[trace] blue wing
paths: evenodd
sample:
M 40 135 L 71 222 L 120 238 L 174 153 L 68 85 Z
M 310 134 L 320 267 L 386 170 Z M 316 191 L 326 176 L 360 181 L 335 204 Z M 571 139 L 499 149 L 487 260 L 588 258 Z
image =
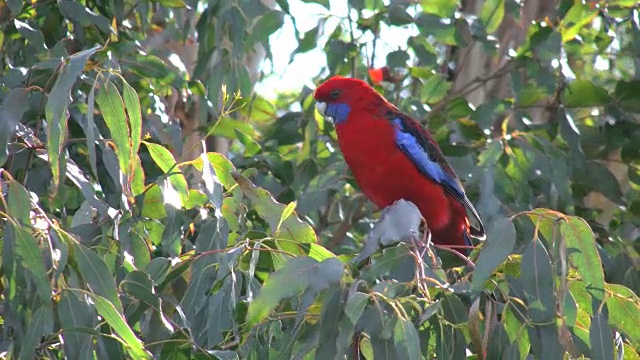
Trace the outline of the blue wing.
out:
M 471 224 L 471 235 L 481 239 L 485 237 L 483 224 L 476 210 L 467 197 L 459 180 L 447 162 L 440 150 L 423 128 L 416 122 L 403 115 L 397 115 L 392 121 L 394 125 L 396 134 L 396 144 L 412 161 L 415 164 L 419 171 L 443 187 L 445 191 L 465 206 L 470 214 Z

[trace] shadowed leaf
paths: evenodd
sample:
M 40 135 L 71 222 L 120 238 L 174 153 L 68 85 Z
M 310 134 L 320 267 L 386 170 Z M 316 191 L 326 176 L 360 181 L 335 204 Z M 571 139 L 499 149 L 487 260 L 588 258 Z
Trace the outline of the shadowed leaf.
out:
M 533 239 L 522 256 L 521 269 L 521 283 L 526 296 L 529 313 L 532 320 L 541 323 L 546 323 L 552 321 L 555 315 L 554 276 L 549 256 L 545 247 L 539 239 Z
M 512 222 L 508 219 L 500 219 L 488 230 L 487 239 L 478 257 L 472 280 L 472 287 L 475 289 L 481 289 L 486 281 L 498 267 L 508 256 L 513 251 L 516 235 L 515 228 Z
M 278 304 L 283 299 L 308 291 L 315 296 L 322 290 L 328 288 L 339 281 L 342 277 L 344 268 L 341 262 L 336 259 L 328 259 L 322 262 L 319 262 L 309 257 L 301 257 L 292 259 L 268 278 L 257 297 L 250 305 L 247 314 L 247 318 L 248 326 L 253 326 L 263 321 Z

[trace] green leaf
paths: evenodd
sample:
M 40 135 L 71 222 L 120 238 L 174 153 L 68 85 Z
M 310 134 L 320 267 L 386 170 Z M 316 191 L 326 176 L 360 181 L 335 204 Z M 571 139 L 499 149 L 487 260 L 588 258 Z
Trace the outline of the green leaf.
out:
M 640 298 L 631 290 L 623 285 L 615 284 L 605 284 L 608 294 L 605 301 L 607 306 L 609 324 L 617 330 L 624 333 L 629 342 L 636 348 L 640 348 Z
M 108 19 L 101 15 L 93 12 L 88 9 L 80 2 L 68 0 L 59 0 L 58 5 L 61 13 L 70 20 L 85 27 L 92 27 L 96 26 L 98 28 L 104 33 L 109 33 L 111 30 L 110 23 Z
M 409 59 L 409 56 L 407 52 L 403 50 L 398 50 L 391 52 L 387 55 L 386 59 L 386 63 L 389 68 L 405 68 Z
M 87 146 L 89 154 L 89 161 L 91 169 L 95 178 L 98 178 L 97 161 L 95 145 L 96 138 L 95 135 L 95 124 L 94 120 L 95 102 L 95 93 L 96 87 L 93 85 L 88 95 L 87 104 L 88 105 L 87 112 L 87 121 L 85 130 L 85 134 L 87 138 Z
M 637 1 L 635 0 L 612 0 L 607 3 L 610 6 L 630 7 L 633 7 L 637 5 Z
M 369 295 L 361 292 L 354 292 L 350 293 L 345 306 L 345 314 L 352 324 L 356 324 L 360 318 L 365 308 L 369 301 Z
M 186 7 L 186 5 L 183 0 L 153 0 L 151 1 L 161 5 L 168 8 L 182 8 Z
M 112 306 L 120 313 L 122 313 L 122 305 L 119 298 L 114 278 L 109 269 L 101 257 L 91 250 L 78 243 L 73 243 L 73 252 L 75 260 L 78 266 L 78 271 L 89 287 L 91 291 L 113 304 Z
M 132 166 L 133 170 L 133 175 L 131 181 L 131 192 L 133 196 L 137 196 L 141 195 L 144 191 L 145 187 L 145 175 L 144 170 L 141 163 L 140 158 L 137 154 L 134 154 Z
M 437 102 L 441 100 L 447 93 L 451 87 L 451 83 L 445 80 L 444 76 L 440 74 L 434 74 L 427 79 L 424 83 L 422 88 L 420 97 L 421 101 L 428 104 L 432 104 Z
M 589 174 L 586 178 L 588 184 L 592 186 L 594 190 L 602 194 L 615 203 L 621 205 L 625 205 L 625 201 L 622 196 L 622 190 L 620 190 L 620 185 L 616 178 L 606 166 L 594 161 L 589 161 L 587 164 L 586 174 Z
M 147 147 L 152 158 L 158 166 L 164 172 L 172 186 L 176 189 L 180 198 L 180 202 L 183 207 L 187 205 L 189 193 L 186 179 L 177 165 L 173 155 L 166 148 L 159 144 L 151 143 L 144 141 L 143 142 Z M 168 196 L 165 192 L 162 196 Z
M 10 90 L 8 94 L 6 94 L 0 107 L 0 119 L 4 119 L 0 123 L 0 166 L 6 162 L 8 154 L 7 152 L 7 148 L 9 141 L 13 136 L 17 130 L 17 127 L 24 113 L 26 112 L 28 103 L 28 93 L 26 89 L 19 88 L 15 88 Z
M 142 118 L 140 104 L 138 95 L 134 89 L 127 82 L 123 80 L 123 96 L 125 108 L 128 116 L 130 129 L 130 141 L 131 157 L 134 158 L 137 156 L 140 146 L 142 134 Z M 131 166 L 135 168 L 136 164 L 132 162 Z
M 284 251 L 295 256 L 308 256 L 318 261 L 322 261 L 330 258 L 334 258 L 337 256 L 331 252 L 324 247 L 318 244 L 310 242 L 306 242 L 302 243 L 285 239 L 277 239 L 277 246 L 279 250 Z
M 251 137 L 252 138 L 257 139 L 258 135 L 255 130 L 250 123 L 244 122 L 240 120 L 225 116 L 221 118 L 216 122 L 212 124 L 206 129 L 202 132 L 208 135 L 215 135 L 225 137 L 231 139 L 236 139 L 236 130 Z
M 552 321 L 555 316 L 555 303 L 554 280 L 555 278 L 547 250 L 539 239 L 533 239 L 522 256 L 520 275 L 522 286 L 526 296 L 529 313 L 532 320 L 539 323 L 547 323 Z
M 501 219 L 496 222 L 489 230 L 487 237 L 486 243 L 481 250 L 477 260 L 472 281 L 472 287 L 477 290 L 481 290 L 486 281 L 498 267 L 508 256 L 513 250 L 515 244 L 516 234 L 514 224 L 508 219 Z
M 606 360 L 614 360 L 614 352 L 613 335 L 612 330 L 607 321 L 606 308 L 601 311 L 594 313 L 589 331 L 589 335 L 593 359 Z
M 337 351 L 346 350 L 339 347 L 345 340 L 339 338 L 341 321 L 339 316 L 335 316 L 338 314 L 343 314 L 345 304 L 342 300 L 344 293 L 340 287 L 334 287 L 329 290 L 326 298 L 323 302 L 322 310 L 319 319 L 319 326 L 318 334 L 320 339 L 322 339 L 322 346 L 317 346 L 314 354 L 316 359 L 333 359 L 342 355 Z M 347 335 L 351 337 L 353 333 Z
M 572 6 L 560 23 L 561 34 L 563 43 L 574 39 L 579 34 L 580 30 L 593 21 L 598 15 L 599 10 L 595 7 L 588 4 L 576 3 L 576 5 Z
M 258 215 L 264 219 L 269 225 L 274 237 L 280 239 L 288 239 L 300 243 L 317 241 L 313 228 L 305 222 L 301 221 L 297 215 L 289 216 L 278 227 L 282 215 L 287 207 L 283 204 L 276 202 L 269 192 L 261 188 L 256 186 L 249 180 L 243 176 L 237 173 L 233 173 L 233 176 L 243 193 L 251 202 Z
M 587 290 L 593 298 L 601 302 L 604 298 L 604 276 L 602 266 L 602 262 L 598 253 L 595 240 L 594 235 L 589 226 L 583 219 L 576 217 L 566 217 L 564 221 L 560 223 L 560 233 L 564 240 L 569 263 L 578 273 L 586 285 Z
M 20 222 L 20 225 L 25 225 L 30 224 L 31 220 L 30 218 L 31 202 L 30 196 L 26 189 L 19 183 L 12 179 L 8 183 L 8 200 L 7 198 L 8 213 L 12 218 Z
M 142 343 L 135 335 L 135 334 L 129 326 L 119 310 L 115 307 L 113 302 L 101 296 L 89 292 L 74 290 L 81 294 L 85 294 L 92 299 L 97 310 L 100 315 L 114 330 L 118 335 L 124 345 L 126 346 L 127 352 L 133 359 L 146 359 L 150 358 L 150 354 L 147 353 Z
M 169 273 L 169 271 L 171 268 L 171 263 L 170 259 L 158 257 L 151 260 L 146 266 L 145 270 L 149 275 L 155 286 L 156 286 L 163 282 Z
M 71 291 L 61 291 L 57 309 L 62 331 L 62 336 L 64 340 L 64 346 L 65 356 L 70 358 L 85 359 L 90 358 L 93 351 L 92 336 L 78 331 L 81 328 L 94 328 L 97 322 L 97 317 L 95 311 L 91 305 L 86 302 L 80 301 L 76 295 Z
M 320 23 L 319 25 L 305 32 L 303 36 L 299 41 L 296 50 L 292 53 L 290 58 L 290 62 L 292 62 L 296 54 L 305 53 L 317 47 L 318 38 L 322 30 Z
M 215 174 L 222 185 L 228 189 L 236 185 L 236 183 L 232 175 L 235 171 L 235 167 L 223 154 L 212 152 L 207 153 L 207 158 L 209 162 L 214 169 L 215 170 Z M 188 163 L 190 164 L 200 171 L 204 170 L 203 169 L 203 162 L 200 157 Z
M 571 83 L 570 83 L 562 94 L 562 101 L 566 107 L 580 107 L 603 106 L 607 104 L 610 100 L 610 98 L 606 90 L 597 86 L 591 80 L 577 80 Z
M 20 352 L 18 359 L 23 360 L 31 360 L 38 357 L 35 356 L 34 350 L 39 347 L 40 343 L 41 337 L 50 333 L 53 322 L 53 317 L 51 313 L 51 308 L 43 306 L 38 308 L 32 315 L 22 341 Z
M 45 43 L 44 37 L 41 31 L 35 29 L 28 24 L 17 19 L 13 21 L 15 27 L 19 34 L 23 37 L 38 51 L 46 51 L 47 49 Z
M 397 349 L 402 355 L 403 353 L 402 359 L 409 359 L 418 360 L 422 359 L 420 352 L 421 345 L 417 330 L 411 321 L 408 319 L 399 318 L 394 329 L 394 341 Z
M 235 131 L 236 137 L 245 148 L 243 155 L 247 157 L 252 157 L 259 153 L 262 149 L 260 145 L 252 138 L 248 135 L 236 129 Z
M 294 202 L 289 203 L 283 210 L 279 221 L 277 226 L 277 230 L 278 232 L 283 222 L 287 219 L 293 214 L 297 204 L 294 200 Z
M 117 155 L 120 169 L 125 176 L 125 183 L 121 185 L 125 187 L 130 183 L 132 176 L 132 145 L 130 139 L 130 130 L 125 111 L 123 100 L 115 85 L 110 80 L 105 80 L 102 84 L 96 100 L 102 113 L 104 120 L 108 127 L 112 138 L 115 144 L 115 151 Z
M 538 102 L 546 98 L 548 95 L 545 89 L 541 88 L 535 84 L 528 84 L 518 91 L 516 97 L 517 99 L 516 104 L 521 107 L 527 107 L 535 105 Z
M 154 293 L 153 282 L 148 274 L 139 270 L 134 270 L 126 275 L 120 284 L 120 288 L 126 293 L 130 295 L 135 299 L 140 301 L 150 306 L 159 311 L 161 302 L 159 296 Z
M 479 17 L 487 32 L 487 33 L 491 33 L 497 30 L 501 24 L 504 17 L 505 11 L 505 0 L 485 0 L 482 6 L 482 9 Z
M 44 307 L 50 307 L 52 292 L 51 288 L 40 249 L 36 240 L 27 229 L 22 227 L 18 228 L 12 225 L 8 227 L 12 229 L 15 237 L 16 254 L 25 270 L 32 276 L 40 300 Z
M 618 81 L 615 88 L 614 95 L 616 105 L 623 110 L 635 113 L 640 113 L 640 80 L 632 80 L 630 81 Z
M 52 174 L 53 186 L 52 191 L 54 195 L 60 183 L 63 179 L 65 175 L 60 173 L 61 161 L 60 156 L 65 153 L 67 126 L 67 112 L 71 99 L 71 91 L 76 79 L 83 70 L 88 58 L 100 48 L 97 46 L 90 49 L 84 50 L 70 56 L 66 59 L 58 77 L 50 92 L 46 103 L 45 112 L 48 123 L 47 130 L 47 141 L 46 145 Z
M 284 266 L 271 275 L 264 284 L 261 291 L 255 299 L 250 305 L 247 314 L 247 326 L 252 327 L 264 320 L 276 307 L 281 300 L 305 292 L 315 296 L 322 290 L 326 289 L 339 282 L 343 274 L 344 266 L 338 259 L 334 258 L 319 262 L 309 257 L 300 257 L 292 259 Z
M 258 42 L 267 44 L 268 42 L 269 36 L 275 32 L 283 26 L 284 22 L 284 15 L 281 11 L 272 10 L 268 11 L 258 18 L 257 22 L 251 30 L 249 37 L 249 43 Z
M 389 19 L 389 24 L 397 26 L 402 26 L 413 23 L 413 16 L 406 11 L 405 6 L 401 5 L 395 5 L 392 3 L 388 8 L 387 12 Z
M 458 296 L 451 294 L 443 298 L 440 304 L 444 318 L 448 321 L 453 324 L 462 324 L 468 321 L 468 313 L 464 305 Z
M 424 12 L 432 14 L 440 17 L 445 18 L 453 17 L 455 13 L 459 6 L 458 0 L 422 0 L 420 3 L 422 8 Z
M 144 194 L 142 208 L 142 216 L 147 218 L 160 220 L 166 218 L 167 215 L 163 200 L 163 195 L 160 187 L 154 184 Z
M 151 54 L 145 54 L 143 55 L 136 55 L 128 60 L 123 66 L 139 77 L 146 80 L 153 79 L 157 80 L 161 84 L 167 86 L 171 85 L 175 81 L 178 76 L 178 74 L 175 69 L 168 66 L 163 60 L 156 56 Z

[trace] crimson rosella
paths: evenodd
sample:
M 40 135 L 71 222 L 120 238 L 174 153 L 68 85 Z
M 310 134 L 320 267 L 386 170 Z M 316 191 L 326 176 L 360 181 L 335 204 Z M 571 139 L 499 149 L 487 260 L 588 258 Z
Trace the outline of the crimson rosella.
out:
M 362 80 L 335 76 L 320 85 L 314 93 L 318 110 L 334 122 L 340 148 L 346 161 L 363 193 L 378 207 L 385 208 L 400 199 L 410 200 L 417 206 L 426 221 L 434 243 L 451 247 L 468 247 L 472 245 L 470 237 L 484 239 L 485 233 L 481 219 L 466 194 L 457 176 L 447 162 L 439 147 L 428 132 L 417 122 L 402 112 Z

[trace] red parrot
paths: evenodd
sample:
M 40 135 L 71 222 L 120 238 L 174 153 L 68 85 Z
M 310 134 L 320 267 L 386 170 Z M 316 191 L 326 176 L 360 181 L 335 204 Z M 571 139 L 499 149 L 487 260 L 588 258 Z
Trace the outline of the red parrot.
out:
M 401 198 L 410 201 L 416 205 L 427 222 L 434 243 L 451 247 L 472 247 L 471 238 L 485 239 L 484 227 L 476 210 L 466 195 L 461 183 L 430 134 L 417 122 L 402 112 L 362 80 L 335 76 L 318 86 L 314 94 L 318 110 L 334 122 L 340 148 L 346 161 L 363 193 L 378 207 L 385 208 Z

